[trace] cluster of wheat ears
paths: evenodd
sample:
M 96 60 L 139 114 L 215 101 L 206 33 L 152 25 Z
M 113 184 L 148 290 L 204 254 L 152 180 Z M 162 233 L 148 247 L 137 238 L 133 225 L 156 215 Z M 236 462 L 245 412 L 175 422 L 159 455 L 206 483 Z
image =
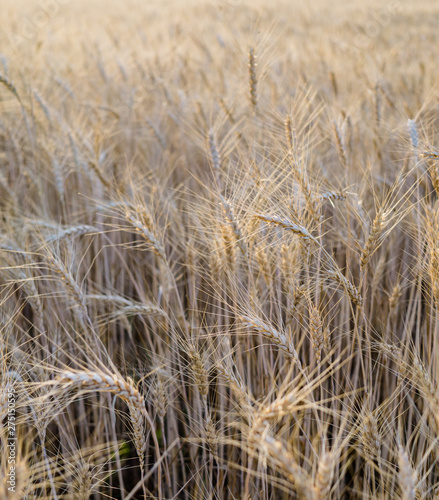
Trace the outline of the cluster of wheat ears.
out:
M 294 11 L 280 0 L 272 5 L 193 0 L 174 4 L 130 0 L 130 13 L 113 1 L 81 9 L 80 3 L 63 4 L 32 37 L 18 37 L 24 12 L 5 2 L 0 63 L 0 497 L 13 499 L 265 499 L 439 499 L 439 154 L 435 148 L 435 129 L 439 113 L 437 30 L 429 21 L 429 1 L 392 11 L 387 25 L 369 36 L 367 48 L 356 46 L 352 12 L 367 25 L 373 15 L 358 2 L 342 3 L 312 0 Z M 15 394 L 14 488 L 10 489 L 9 393 Z

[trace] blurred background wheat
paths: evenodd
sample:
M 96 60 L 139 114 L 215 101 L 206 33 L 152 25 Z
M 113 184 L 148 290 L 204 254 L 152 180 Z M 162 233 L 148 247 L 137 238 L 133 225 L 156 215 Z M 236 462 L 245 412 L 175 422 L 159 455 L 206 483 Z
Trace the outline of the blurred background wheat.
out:
M 439 346 L 439 152 L 435 149 L 439 102 L 438 4 L 432 1 L 360 2 L 310 0 L 306 2 L 228 0 L 139 2 L 48 0 L 40 2 L 3 0 L 0 10 L 0 413 L 0 497 L 19 499 L 311 499 L 439 499 Z M 12 464 L 7 394 L 14 393 L 17 441 Z

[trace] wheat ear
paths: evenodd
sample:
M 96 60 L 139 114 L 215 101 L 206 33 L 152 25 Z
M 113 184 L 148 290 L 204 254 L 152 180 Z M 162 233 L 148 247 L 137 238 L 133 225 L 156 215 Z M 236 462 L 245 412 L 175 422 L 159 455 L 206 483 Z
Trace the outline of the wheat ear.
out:
M 361 255 L 360 262 L 361 269 L 364 270 L 368 263 L 372 255 L 376 248 L 376 245 L 386 222 L 386 218 L 384 213 L 382 209 L 380 209 L 377 214 L 373 222 L 372 228 L 370 233 L 367 239 Z
M 399 470 L 398 474 L 399 482 L 402 494 L 402 500 L 416 500 L 417 496 L 416 483 L 416 475 L 413 469 L 411 464 L 407 453 L 405 449 L 400 445 L 398 449 L 398 460 Z
M 331 486 L 334 474 L 334 454 L 331 452 L 324 452 L 319 458 L 318 466 L 314 486 L 314 500 L 324 500 L 329 498 L 329 493 Z
M 336 122 L 334 120 L 333 125 L 333 131 L 335 139 L 338 154 L 343 167 L 347 168 L 348 164 L 347 159 L 347 155 L 345 147 L 342 138 L 341 134 Z
M 258 82 L 256 68 L 257 67 L 256 58 L 254 48 L 250 48 L 248 56 L 249 60 L 249 65 L 248 63 L 249 71 L 249 76 L 250 96 L 250 100 L 253 108 L 255 111 L 258 103 L 258 95 L 257 90 Z
M 259 333 L 264 337 L 269 339 L 285 353 L 293 359 L 300 370 L 302 370 L 302 364 L 300 360 L 298 352 L 296 350 L 285 334 L 279 331 L 266 322 L 255 316 L 250 317 L 248 316 L 242 316 L 241 318 L 245 325 Z
M 296 224 L 286 218 L 282 218 L 277 216 L 269 216 L 257 214 L 254 217 L 267 223 L 279 226 L 286 230 L 290 231 L 304 239 L 307 240 L 312 238 L 311 234 L 308 231 L 304 226 Z
M 144 398 L 134 386 L 131 381 L 126 381 L 121 377 L 115 374 L 110 375 L 102 372 L 84 371 L 62 371 L 58 378 L 58 382 L 64 386 L 71 386 L 92 391 L 110 392 L 126 402 L 129 410 L 133 429 L 134 441 L 140 462 L 143 469 L 146 446 L 144 427 L 144 419 L 146 419 L 152 430 L 153 439 L 155 435 L 153 423 L 145 407 Z M 158 442 L 156 448 L 159 454 Z

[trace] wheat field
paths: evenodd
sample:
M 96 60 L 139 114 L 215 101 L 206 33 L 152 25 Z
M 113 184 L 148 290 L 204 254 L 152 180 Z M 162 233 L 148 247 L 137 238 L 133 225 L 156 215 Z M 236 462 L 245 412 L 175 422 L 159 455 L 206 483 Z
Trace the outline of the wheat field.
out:
M 0 499 L 155 499 L 214 500 L 439 499 L 439 149 L 435 149 L 439 111 L 439 4 L 431 0 L 355 1 L 165 0 L 94 0 L 1 0 L 0 13 Z

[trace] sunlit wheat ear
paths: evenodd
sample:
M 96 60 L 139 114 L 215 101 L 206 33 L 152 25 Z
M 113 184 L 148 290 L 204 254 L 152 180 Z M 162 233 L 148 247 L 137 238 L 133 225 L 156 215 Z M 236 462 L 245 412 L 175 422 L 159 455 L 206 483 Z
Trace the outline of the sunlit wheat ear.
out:
M 253 314 L 252 316 L 241 316 L 242 320 L 247 327 L 257 332 L 268 339 L 286 354 L 293 359 L 299 369 L 302 370 L 302 364 L 298 353 L 285 333 L 281 332 L 268 323 Z
M 235 216 L 232 208 L 230 203 L 222 196 L 220 196 L 222 207 L 227 220 L 232 230 L 236 240 L 236 242 L 244 257 L 247 257 L 248 249 L 245 241 L 243 235 L 242 230 Z
M 235 270 L 237 260 L 236 257 L 236 251 L 235 247 L 236 241 L 236 236 L 233 230 L 229 224 L 221 226 L 222 244 L 222 254 L 225 258 L 224 261 L 227 265 L 227 266 L 231 271 Z M 220 268 L 224 267 L 223 262 L 220 258 Z
M 62 478 L 58 474 L 54 474 L 63 486 L 67 486 L 71 496 L 66 495 L 65 497 L 74 500 L 93 498 L 93 494 L 98 494 L 101 486 L 107 473 L 107 465 L 111 463 L 113 455 L 120 449 L 121 443 L 117 442 L 113 443 L 104 443 L 93 446 L 83 445 L 80 449 L 74 450 L 66 456 L 58 458 L 63 471 Z
M 131 422 L 133 429 L 134 442 L 142 468 L 144 463 L 144 456 L 146 448 L 144 421 L 146 417 L 151 426 L 151 420 L 146 410 L 143 396 L 139 392 L 130 381 L 126 381 L 117 375 L 108 375 L 102 372 L 82 371 L 62 371 L 58 378 L 58 383 L 65 387 L 69 386 L 76 387 L 89 391 L 110 392 L 126 402 L 129 409 Z
M 266 215 L 258 214 L 254 216 L 254 217 L 267 223 L 278 226 L 297 235 L 306 240 L 313 238 L 305 227 L 294 223 L 288 219 L 272 215 Z
M 340 270 L 332 269 L 328 271 L 328 276 L 331 278 L 343 288 L 351 300 L 356 305 L 361 308 L 363 307 L 363 298 L 358 289 L 342 274 Z
M 409 132 L 412 149 L 415 155 L 415 159 L 417 163 L 418 157 L 418 151 L 417 151 L 419 143 L 419 137 L 417 128 L 416 121 L 412 119 L 408 119 L 408 123 L 407 121 Z
M 295 132 L 293 129 L 290 115 L 287 115 L 285 119 L 284 126 L 285 124 L 285 132 L 286 142 L 288 147 L 288 151 L 292 153 L 294 152 Z
M 333 131 L 337 149 L 340 161 L 343 167 L 347 168 L 348 164 L 346 151 L 340 131 L 336 122 L 334 120 L 333 125 Z
M 204 439 L 209 451 L 212 455 L 217 456 L 218 452 L 218 447 L 220 440 L 220 436 L 214 423 L 212 419 L 211 415 L 209 415 L 206 420 L 204 431 Z
M 249 61 L 248 65 L 249 69 L 249 77 L 250 97 L 250 101 L 253 108 L 255 111 L 258 103 L 258 93 L 257 89 L 258 83 L 257 73 L 256 69 L 257 65 L 256 60 L 256 56 L 254 48 L 250 48 L 248 55 Z
M 370 413 L 364 417 L 361 427 L 361 431 L 360 438 L 364 453 L 367 461 L 372 463 L 376 460 L 381 457 L 381 442 L 379 433 L 378 428 L 378 423 L 376 418 L 374 414 Z
M 162 244 L 154 233 L 152 227 L 145 225 L 143 221 L 135 215 L 129 212 L 126 212 L 125 217 L 126 219 L 132 226 L 147 242 L 150 246 L 152 251 L 157 255 L 165 262 L 167 261 L 165 250 Z
M 316 358 L 318 364 L 321 360 L 322 351 L 324 347 L 325 341 L 323 325 L 318 308 L 314 304 L 310 303 L 309 308 L 309 322 L 311 341 Z
M 76 281 L 63 262 L 58 257 L 51 255 L 47 255 L 47 261 L 50 268 L 52 270 L 59 276 L 66 287 L 69 293 L 76 303 L 77 307 L 75 310 L 78 317 L 82 323 L 88 315 L 85 296 L 81 288 Z
M 135 303 L 118 295 L 93 294 L 87 294 L 85 297 L 87 301 L 95 301 L 103 305 L 111 307 L 112 306 L 125 307 L 129 307 Z
M 45 241 L 49 243 L 60 241 L 68 239 L 73 239 L 82 235 L 97 234 L 98 230 L 92 226 L 84 224 L 80 225 L 74 225 L 66 227 L 54 227 L 54 232 L 44 237 Z
M 409 373 L 416 384 L 417 383 L 428 403 L 436 419 L 438 419 L 439 401 L 438 397 L 437 386 L 424 364 L 415 352 L 410 363 Z
M 76 489 L 75 493 L 77 496 L 78 500 L 88 500 L 92 494 L 93 484 L 93 475 L 88 464 L 83 462 L 76 473 Z
M 372 255 L 376 249 L 379 238 L 385 226 L 386 219 L 386 215 L 381 208 L 377 213 L 377 214 L 373 222 L 372 228 L 362 251 L 360 261 L 361 265 L 361 269 L 365 269 Z
M 212 278 L 216 281 L 220 277 L 221 273 L 221 269 L 223 268 L 223 264 L 220 256 L 221 254 L 221 243 L 219 242 L 217 237 L 213 236 L 211 247 L 209 254 L 209 268 L 211 272 Z M 227 244 L 225 244 L 225 248 L 227 248 Z
M 125 321 L 130 317 L 135 316 L 158 317 L 166 318 L 167 316 L 164 310 L 149 301 L 145 301 L 141 303 L 132 301 L 120 296 L 114 295 L 92 294 L 87 294 L 85 297 L 87 301 L 99 304 L 108 310 L 111 310 L 111 313 L 102 315 L 103 319 L 102 322 L 114 321 L 118 320 Z
M 399 282 L 397 282 L 395 286 L 392 288 L 391 293 L 389 299 L 389 314 L 392 318 L 395 315 L 398 308 L 399 302 L 402 295 L 402 290 L 401 286 Z
M 165 318 L 166 314 L 161 308 L 151 303 L 144 303 L 140 304 L 134 304 L 122 308 L 117 310 L 110 315 L 109 319 L 114 319 L 122 317 L 143 316 L 159 316 Z
M 144 415 L 144 402 L 142 406 L 130 400 L 127 404 L 129 410 L 131 423 L 132 426 L 133 438 L 140 463 L 141 468 L 143 471 L 146 448 L 145 428 Z
M 378 126 L 381 124 L 381 120 L 382 116 L 381 117 L 382 106 L 382 102 L 381 87 L 379 83 L 377 83 L 375 87 L 375 112 L 376 122 Z
M 339 191 L 328 191 L 319 195 L 318 198 L 319 201 L 327 201 L 331 202 L 336 201 L 344 201 L 346 200 L 346 196 L 343 192 Z
M 188 351 L 190 367 L 195 384 L 203 400 L 206 401 L 209 389 L 209 372 L 206 366 L 206 361 L 202 355 L 199 351 L 194 345 L 190 344 L 188 347 Z
M 314 489 L 315 493 L 314 500 L 323 500 L 327 499 L 330 491 L 332 482 L 334 475 L 335 458 L 334 453 L 330 452 L 323 452 L 318 459 L 318 465 L 317 472 L 314 484 Z
M 210 154 L 210 156 L 212 163 L 214 169 L 216 173 L 219 173 L 221 169 L 221 159 L 218 148 L 214 132 L 212 129 L 210 129 L 207 136 Z
M 399 469 L 398 473 L 399 483 L 401 489 L 402 495 L 402 500 L 415 500 L 418 498 L 417 494 L 417 490 L 416 486 L 417 482 L 416 474 L 410 462 L 410 460 L 406 451 L 402 446 L 399 446 L 398 451 L 398 463 Z
M 381 342 L 380 341 L 377 345 L 378 349 L 386 356 L 390 359 L 391 359 L 397 364 L 401 366 L 403 362 L 403 353 L 401 349 L 397 346 L 393 344 Z
M 311 478 L 304 468 L 300 466 L 294 456 L 286 447 L 283 443 L 269 434 L 269 429 L 265 422 L 261 427 L 253 428 L 249 438 L 249 442 L 250 446 L 254 446 L 259 453 L 263 461 L 275 466 L 279 468 L 285 476 L 290 481 L 300 498 L 308 500 L 313 500 L 315 496 Z M 268 459 L 263 460 L 266 456 Z
M 152 385 L 152 391 L 154 399 L 154 407 L 157 415 L 159 419 L 162 424 L 166 415 L 169 404 L 169 377 L 164 374 L 166 373 L 163 369 L 159 369 Z

